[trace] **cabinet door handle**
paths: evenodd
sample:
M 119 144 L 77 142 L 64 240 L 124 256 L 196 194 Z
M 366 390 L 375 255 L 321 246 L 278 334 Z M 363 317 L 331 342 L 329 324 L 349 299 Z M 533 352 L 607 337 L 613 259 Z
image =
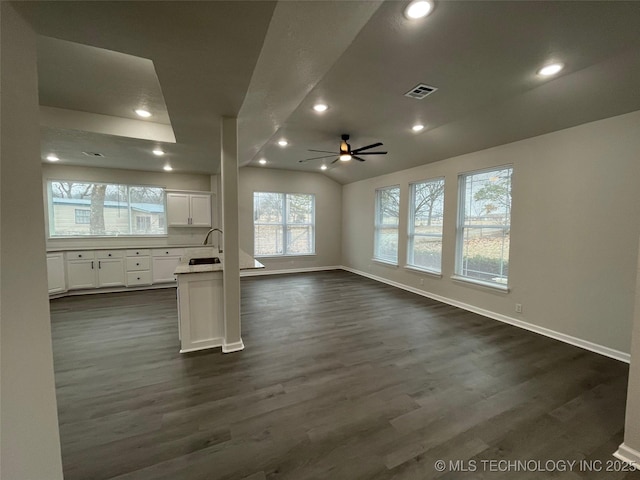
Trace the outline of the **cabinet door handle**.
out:
M 80 254 L 79 253 L 78 258 L 81 258 L 82 256 L 82 254 Z
M 91 261 L 91 269 L 94 269 L 94 261 Z
M 141 264 L 137 263 L 136 262 L 136 266 L 139 266 Z
M 166 254 L 168 255 L 169 253 L 167 250 Z
M 110 253 L 107 255 L 110 257 L 113 255 Z
M 98 261 L 98 268 L 101 269 L 101 261 Z
M 137 277 L 137 280 L 141 280 L 141 278 L 139 277 Z

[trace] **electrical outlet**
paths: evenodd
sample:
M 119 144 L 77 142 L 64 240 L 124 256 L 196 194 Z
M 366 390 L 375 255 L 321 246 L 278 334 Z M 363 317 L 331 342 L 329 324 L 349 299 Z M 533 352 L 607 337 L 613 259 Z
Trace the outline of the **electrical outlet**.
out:
M 522 304 L 518 303 L 516 303 L 515 308 L 516 313 L 522 313 Z
M 424 286 L 424 278 L 420 278 L 420 286 Z

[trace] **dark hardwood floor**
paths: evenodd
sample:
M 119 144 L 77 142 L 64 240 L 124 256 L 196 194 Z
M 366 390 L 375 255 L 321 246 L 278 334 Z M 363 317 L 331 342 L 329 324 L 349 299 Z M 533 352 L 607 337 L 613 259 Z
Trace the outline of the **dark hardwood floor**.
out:
M 240 480 L 367 479 L 625 479 L 640 478 L 640 473 L 606 472 L 617 467 L 611 454 L 622 441 L 628 367 L 623 363 L 342 271 L 242 279 L 243 352 L 225 355 L 218 349 L 186 355 L 179 354 L 175 289 L 63 298 L 51 302 L 53 339 L 59 416 L 65 480 L 133 479 L 236 479 Z M 530 462 L 518 470 L 497 460 L 588 461 L 560 471 L 542 471 Z M 439 458 L 447 463 L 443 473 L 434 468 Z M 453 473 L 450 462 L 471 471 Z M 548 470 L 559 464 L 541 463 Z

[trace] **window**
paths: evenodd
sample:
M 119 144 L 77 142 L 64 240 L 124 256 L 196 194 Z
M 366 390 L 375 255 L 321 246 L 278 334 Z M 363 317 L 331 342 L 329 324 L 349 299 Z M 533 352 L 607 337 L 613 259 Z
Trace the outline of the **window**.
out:
M 374 259 L 386 262 L 397 264 L 398 260 L 398 236 L 399 208 L 400 188 L 396 186 L 376 189 L 375 221 L 374 232 Z
M 90 210 L 86 209 L 75 209 L 75 223 L 78 224 L 90 224 Z
M 292 194 L 261 192 L 254 192 L 254 256 L 301 255 L 315 254 L 315 194 Z
M 486 283 L 506 286 L 508 278 L 511 205 L 511 183 L 513 168 L 509 166 L 496 169 L 470 173 L 459 176 L 460 190 L 456 266 L 456 274 L 465 277 Z
M 155 187 L 57 180 L 47 182 L 49 222 L 49 237 L 152 235 L 166 235 L 165 208 L 165 193 L 163 188 Z
M 409 211 L 408 252 L 408 265 L 438 273 L 441 273 L 442 238 L 444 203 L 444 178 L 410 184 L 411 200 Z

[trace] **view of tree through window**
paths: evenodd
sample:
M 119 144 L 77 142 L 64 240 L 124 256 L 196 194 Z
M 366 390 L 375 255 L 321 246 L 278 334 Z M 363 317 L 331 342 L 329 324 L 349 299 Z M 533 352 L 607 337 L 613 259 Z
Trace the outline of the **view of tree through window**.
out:
M 441 272 L 442 243 L 442 235 L 444 208 L 444 178 L 411 184 L 411 197 L 408 240 L 408 264 L 415 267 L 422 268 L 439 273 Z
M 512 166 L 493 170 L 460 175 L 460 211 L 458 230 L 456 274 L 484 281 L 506 285 L 508 280 L 511 204 L 511 192 Z
M 155 187 L 69 181 L 48 181 L 49 232 L 51 237 L 78 236 L 159 235 L 166 234 L 165 207 L 165 193 L 163 188 Z
M 315 253 L 315 196 L 311 194 L 292 194 L 261 192 L 254 192 L 254 255 L 259 256 L 282 255 L 302 255 Z
M 382 261 L 394 263 L 398 263 L 398 234 L 399 212 L 400 188 L 396 186 L 381 188 L 376 190 L 376 205 L 374 235 L 374 258 Z

